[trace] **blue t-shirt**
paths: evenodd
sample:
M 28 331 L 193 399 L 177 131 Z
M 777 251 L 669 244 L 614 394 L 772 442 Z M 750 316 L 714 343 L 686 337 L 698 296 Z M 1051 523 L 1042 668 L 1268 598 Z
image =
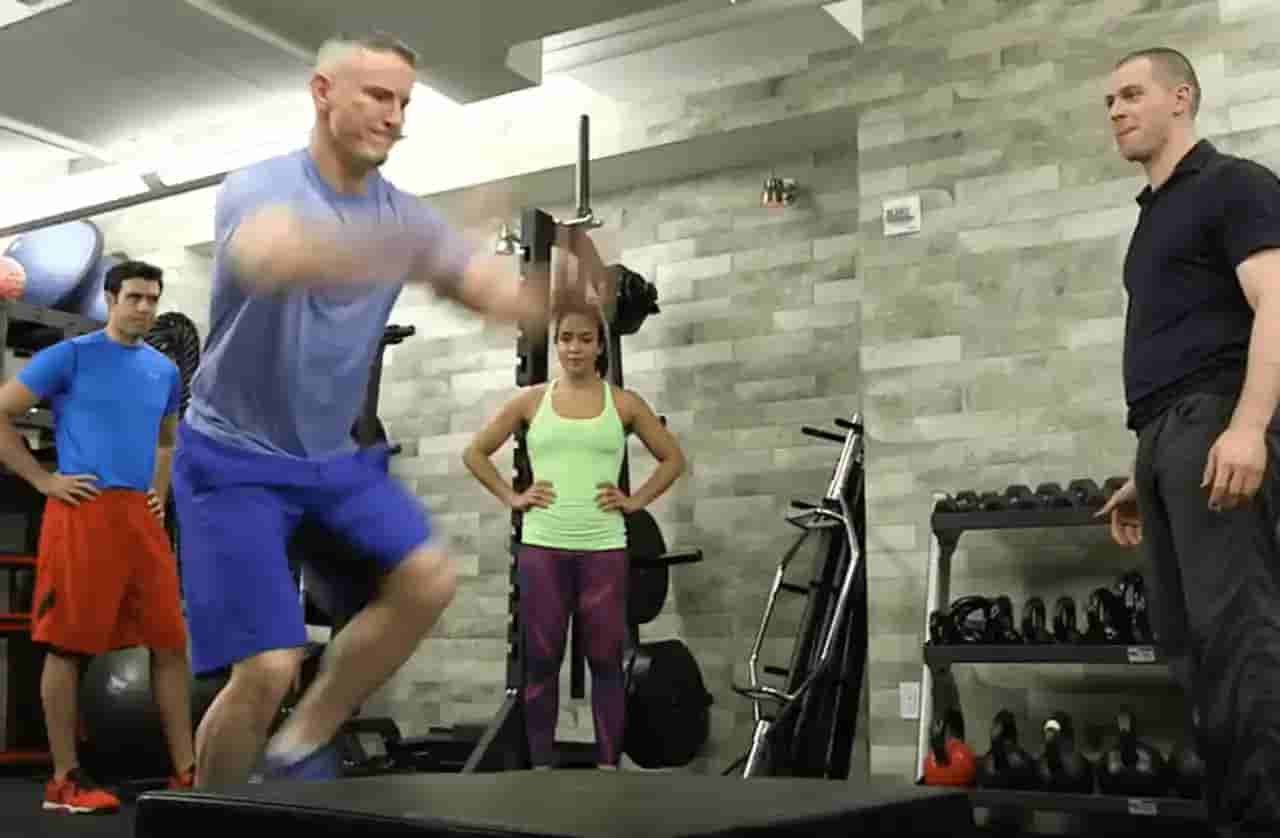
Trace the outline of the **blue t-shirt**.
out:
M 344 287 L 296 287 L 280 293 L 253 292 L 237 279 L 224 250 L 240 219 L 265 204 L 288 203 L 302 214 L 347 223 L 398 224 L 413 230 L 423 257 L 433 276 L 449 280 L 461 275 L 473 248 L 423 201 L 391 185 L 375 170 L 368 175 L 362 194 L 337 193 L 320 175 L 307 149 L 261 161 L 228 176 L 221 185 L 215 207 L 215 247 L 209 334 L 193 384 L 186 419 L 195 430 L 230 444 L 258 452 L 312 459 L 342 454 L 355 448 L 351 430 L 362 408 L 372 365 L 391 311 L 408 276 L 408 264 L 387 265 L 387 276 Z
M 151 486 L 160 422 L 180 409 L 181 378 L 177 367 L 167 356 L 148 344 L 125 345 L 113 340 L 101 330 L 62 341 L 39 352 L 17 373 L 17 380 L 50 404 L 55 416 L 55 440 L 58 470 L 64 474 L 96 474 L 98 488 L 130 488 L 144 491 Z

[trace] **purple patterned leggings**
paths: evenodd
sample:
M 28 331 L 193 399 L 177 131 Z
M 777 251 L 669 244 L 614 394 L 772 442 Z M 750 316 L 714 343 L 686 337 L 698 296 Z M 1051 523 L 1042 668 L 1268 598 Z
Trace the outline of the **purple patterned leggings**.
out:
M 527 670 L 524 699 L 531 759 L 534 766 L 549 765 L 553 762 L 555 733 L 559 707 L 560 671 L 566 647 L 570 615 L 576 615 L 591 677 L 591 695 L 598 765 L 617 765 L 621 754 L 625 702 L 622 660 L 626 633 L 627 551 L 567 551 L 524 545 L 518 551 L 520 609 L 524 622 Z

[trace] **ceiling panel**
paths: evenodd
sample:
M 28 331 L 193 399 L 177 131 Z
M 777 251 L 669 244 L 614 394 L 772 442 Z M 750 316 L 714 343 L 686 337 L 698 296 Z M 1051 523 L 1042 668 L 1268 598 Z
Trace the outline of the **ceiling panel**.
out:
M 216 20 L 177 0 L 84 0 L 50 14 L 40 15 L 0 30 L 0 113 L 92 145 L 110 147 L 141 135 L 162 133 L 198 111 L 224 112 L 284 85 L 305 83 L 306 68 L 299 59 Z
M 637 101 L 690 93 L 735 82 L 756 80 L 752 73 L 766 78 L 803 67 L 811 54 L 854 46 L 859 38 L 832 16 L 830 0 L 758 0 L 731 6 L 722 2 L 710 4 L 698 0 L 656 12 L 624 19 L 545 40 L 544 70 L 566 75 L 602 94 L 621 101 Z
M 671 5 L 671 0 L 557 0 L 553 2 L 518 2 L 514 0 L 464 0 L 425 3 L 420 0 L 368 0 L 355 4 L 337 0 L 292 0 L 288 3 L 267 4 L 259 0 L 215 0 L 218 5 L 297 45 L 313 51 L 326 37 L 346 29 L 380 28 L 395 33 L 423 56 L 422 81 L 460 102 L 470 102 L 533 86 L 541 81 L 539 69 L 516 71 L 507 64 L 510 49 L 559 33 Z

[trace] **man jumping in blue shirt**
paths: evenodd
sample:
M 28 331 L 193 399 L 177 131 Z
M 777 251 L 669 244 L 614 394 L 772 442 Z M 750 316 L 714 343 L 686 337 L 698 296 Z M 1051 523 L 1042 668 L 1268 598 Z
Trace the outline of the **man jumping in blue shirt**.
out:
M 351 436 L 379 342 L 402 287 L 412 281 L 496 321 L 546 324 L 547 278 L 520 278 L 510 258 L 479 253 L 429 206 L 392 185 L 379 172 L 400 132 L 416 75 L 416 54 L 391 36 L 332 39 L 320 49 L 310 85 L 316 116 L 308 147 L 249 166 L 224 179 L 215 208 L 215 252 L 210 333 L 178 439 L 172 475 L 194 671 L 232 670 L 196 733 L 198 787 L 246 782 L 260 756 L 266 777 L 323 778 L 340 775 L 335 734 L 358 706 L 387 681 L 420 644 L 455 595 L 456 572 L 421 503 L 386 471 L 386 448 L 358 449 Z M 287 559 L 287 541 L 304 515 L 347 539 L 382 571 L 376 595 L 329 643 L 321 671 L 269 743 L 269 728 L 299 669 L 306 640 L 303 612 Z M 588 236 L 560 230 L 559 242 L 596 284 L 604 270 Z

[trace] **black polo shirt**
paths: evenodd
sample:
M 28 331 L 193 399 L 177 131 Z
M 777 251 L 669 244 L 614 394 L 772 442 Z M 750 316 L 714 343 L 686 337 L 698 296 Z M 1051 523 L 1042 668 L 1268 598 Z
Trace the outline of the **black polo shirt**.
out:
M 1136 199 L 1141 209 L 1124 264 L 1124 282 L 1128 295 L 1124 348 L 1123 377 L 1129 413 L 1128 426 L 1137 432 L 1177 399 L 1191 392 L 1213 392 L 1237 398 L 1242 388 L 1254 315 L 1235 272 L 1238 265 L 1258 250 L 1280 246 L 1280 178 L 1259 163 L 1219 152 L 1208 140 L 1201 140 L 1183 157 L 1168 180 L 1155 192 L 1148 185 Z

